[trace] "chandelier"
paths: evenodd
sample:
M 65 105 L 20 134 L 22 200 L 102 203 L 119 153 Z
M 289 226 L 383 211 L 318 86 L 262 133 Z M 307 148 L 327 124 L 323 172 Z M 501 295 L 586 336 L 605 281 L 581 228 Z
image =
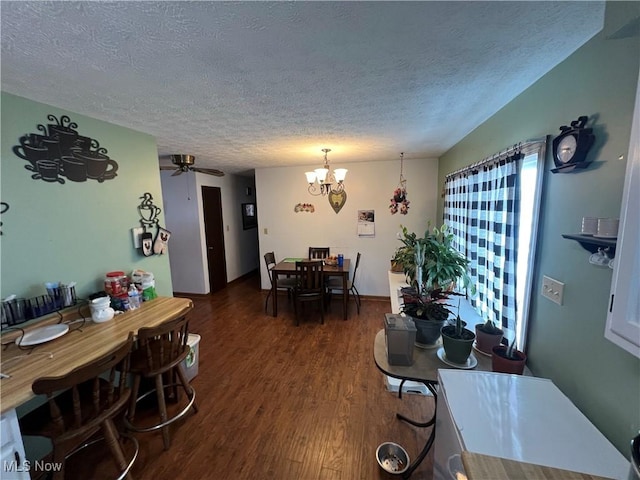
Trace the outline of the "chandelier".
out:
M 316 196 L 320 195 L 325 196 L 330 192 L 339 193 L 343 191 L 344 187 L 343 183 L 348 170 L 343 168 L 336 169 L 332 172 L 327 159 L 327 153 L 331 151 L 331 149 L 325 148 L 321 150 L 324 152 L 324 166 L 309 172 L 305 172 L 306 177 L 309 184 L 308 190 L 310 194 Z

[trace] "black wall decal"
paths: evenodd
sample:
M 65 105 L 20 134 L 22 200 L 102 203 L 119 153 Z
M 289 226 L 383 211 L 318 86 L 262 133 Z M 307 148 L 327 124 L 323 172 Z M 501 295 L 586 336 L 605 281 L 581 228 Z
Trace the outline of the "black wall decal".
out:
M 160 208 L 153 204 L 153 198 L 150 192 L 145 192 L 142 197 L 138 197 L 143 200 L 138 207 L 138 211 L 141 218 L 140 221 L 143 228 L 146 232 L 147 227 L 156 226 L 158 225 L 159 221 L 158 217 L 161 212 Z
M 0 202 L 0 215 L 6 213 L 9 209 L 9 204 L 5 202 Z M 2 222 L 0 222 L 0 235 L 4 234 L 1 232 Z
M 95 180 L 100 183 L 117 177 L 118 163 L 107 155 L 108 149 L 101 147 L 97 139 L 80 135 L 77 129 L 78 125 L 65 115 L 58 118 L 50 113 L 46 118 L 50 122 L 46 126 L 42 124 L 37 125 L 37 130 L 41 133 L 31 133 L 20 137 L 18 145 L 13 146 L 13 151 L 15 155 L 29 163 L 24 168 L 33 172 L 32 179 L 65 184 L 65 179 L 74 182 L 84 182 L 88 180 Z

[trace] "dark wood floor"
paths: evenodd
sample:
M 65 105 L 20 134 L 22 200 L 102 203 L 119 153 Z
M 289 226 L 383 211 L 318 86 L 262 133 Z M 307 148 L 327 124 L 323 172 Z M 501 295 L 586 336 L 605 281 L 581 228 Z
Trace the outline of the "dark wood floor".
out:
M 190 330 L 201 335 L 199 347 L 199 375 L 192 381 L 200 410 L 171 426 L 172 446 L 164 452 L 160 433 L 137 434 L 142 448 L 132 473 L 137 479 L 196 479 L 217 478 L 262 480 L 373 479 L 392 478 L 381 471 L 375 460 L 375 448 L 384 441 L 395 441 L 404 446 L 413 458 L 425 442 L 429 429 L 418 429 L 395 419 L 395 411 L 417 419 L 427 419 L 433 411 L 433 398 L 407 394 L 401 399 L 385 389 L 384 381 L 373 360 L 373 339 L 383 325 L 383 314 L 391 309 L 388 301 L 364 300 L 359 317 L 351 300 L 348 321 L 342 321 L 340 300 L 334 299 L 322 326 L 318 314 L 309 308 L 299 327 L 294 326 L 293 309 L 284 296 L 279 297 L 279 317 L 264 314 L 265 292 L 261 292 L 257 275 L 228 285 L 224 291 L 205 297 L 193 298 L 195 307 L 191 315 Z M 432 458 L 430 453 L 412 478 L 431 478 Z M 101 478 L 111 469 L 95 467 L 83 477 Z

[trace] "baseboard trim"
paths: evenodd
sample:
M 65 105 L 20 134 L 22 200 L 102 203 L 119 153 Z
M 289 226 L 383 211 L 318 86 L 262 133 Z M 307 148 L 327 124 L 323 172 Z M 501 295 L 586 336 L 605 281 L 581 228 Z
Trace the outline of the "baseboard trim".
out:
M 390 302 L 390 298 L 391 297 L 387 296 L 360 295 L 361 300 L 373 301 L 384 302 Z M 287 295 L 287 292 L 283 290 L 279 290 L 277 295 Z M 270 289 L 262 289 L 262 292 L 267 295 Z M 336 297 L 341 297 L 341 294 L 332 294 Z M 353 295 L 350 295 L 350 298 L 353 298 Z
M 259 269 L 255 269 L 227 283 L 225 287 L 237 283 L 241 282 L 259 273 Z M 174 291 L 172 296 L 179 297 L 201 297 L 201 298 L 209 296 L 211 294 L 210 292 L 205 294 L 198 293 L 178 292 Z

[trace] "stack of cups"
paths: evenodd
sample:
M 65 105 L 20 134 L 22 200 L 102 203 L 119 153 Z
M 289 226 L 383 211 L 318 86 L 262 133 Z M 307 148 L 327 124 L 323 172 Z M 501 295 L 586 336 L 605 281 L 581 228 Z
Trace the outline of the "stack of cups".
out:
M 598 218 L 597 229 L 597 236 L 604 238 L 616 238 L 618 233 L 619 222 L 619 218 Z
M 582 219 L 581 234 L 586 235 L 591 235 L 603 238 L 617 238 L 619 223 L 619 218 L 609 218 L 583 217 Z
M 598 226 L 598 218 L 594 217 L 583 217 L 582 222 L 581 233 L 584 235 L 593 235 L 597 234 Z

